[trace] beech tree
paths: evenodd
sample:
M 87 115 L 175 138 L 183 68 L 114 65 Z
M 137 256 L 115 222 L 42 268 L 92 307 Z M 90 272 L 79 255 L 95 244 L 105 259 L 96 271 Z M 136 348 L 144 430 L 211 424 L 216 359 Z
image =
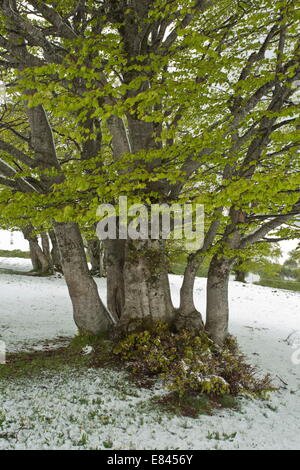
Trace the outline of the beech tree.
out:
M 19 102 L 21 116 L 27 121 L 25 136 L 20 131 L 24 123 L 5 122 L 0 161 L 1 202 L 5 216 L 20 216 L 26 206 L 33 225 L 53 224 L 60 250 L 63 269 L 73 303 L 76 323 L 81 329 L 95 333 L 109 328 L 117 322 L 123 328 L 134 328 L 143 321 L 161 320 L 177 327 L 202 328 L 203 322 L 193 303 L 193 284 L 199 265 L 206 256 L 212 256 L 208 278 L 207 330 L 214 341 L 221 345 L 228 332 L 228 285 L 229 273 L 236 259 L 249 254 L 252 246 L 299 213 L 299 110 L 296 102 L 300 76 L 299 53 L 299 9 L 295 1 L 282 2 L 185 0 L 167 1 L 125 0 L 79 1 L 0 0 L 0 55 L 6 83 L 13 103 Z M 116 204 L 119 195 L 127 195 L 130 201 L 144 204 L 197 202 L 206 205 L 206 224 L 203 248 L 189 255 L 180 296 L 180 307 L 176 310 L 171 302 L 166 243 L 155 240 L 110 240 L 105 243 L 108 292 L 107 309 L 103 305 L 87 267 L 79 227 L 89 230 L 97 222 L 96 211 L 100 203 Z M 14 207 L 6 205 L 10 199 Z

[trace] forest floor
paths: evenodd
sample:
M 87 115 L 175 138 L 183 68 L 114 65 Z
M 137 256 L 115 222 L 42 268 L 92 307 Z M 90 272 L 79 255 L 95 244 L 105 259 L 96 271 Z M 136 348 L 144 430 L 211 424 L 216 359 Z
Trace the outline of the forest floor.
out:
M 153 399 L 166 393 L 159 384 L 153 389 L 138 388 L 128 380 L 124 372 L 105 367 L 91 368 L 78 368 L 71 364 L 57 370 L 50 368 L 29 377 L 20 375 L 0 378 L 0 449 L 230 449 L 300 449 L 300 293 L 241 283 L 230 282 L 231 333 L 237 336 L 241 348 L 251 363 L 255 365 L 264 373 L 270 373 L 278 390 L 271 393 L 269 400 L 240 399 L 239 411 L 227 409 L 217 410 L 212 416 L 202 415 L 196 419 L 165 412 L 154 404 Z M 72 319 L 72 310 L 64 279 L 57 277 L 44 278 L 28 276 L 24 272 L 30 270 L 29 259 L 1 258 L 0 266 L 0 340 L 5 342 L 8 354 L 23 351 L 46 351 L 66 345 L 77 332 Z M 205 289 L 206 279 L 197 278 L 195 292 L 195 303 L 203 313 L 205 309 Z M 181 276 L 170 276 L 174 304 L 177 304 Z M 97 278 L 100 294 L 105 298 L 105 280 Z M 0 372 L 8 365 L 0 365 Z

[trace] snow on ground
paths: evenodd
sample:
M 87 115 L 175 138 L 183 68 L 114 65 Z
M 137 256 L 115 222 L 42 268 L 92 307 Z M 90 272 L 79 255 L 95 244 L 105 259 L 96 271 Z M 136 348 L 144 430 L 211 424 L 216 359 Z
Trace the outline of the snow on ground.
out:
M 18 271 L 30 271 L 32 268 L 30 260 L 18 258 L 0 258 L 0 340 L 5 341 L 7 351 L 11 352 L 24 349 L 40 349 L 45 341 L 56 339 L 60 337 L 74 336 L 76 329 L 72 319 L 72 307 L 64 280 L 53 277 L 41 277 L 5 274 L 1 274 L 1 269 L 12 269 Z
M 18 272 L 25 271 L 23 272 L 28 272 L 32 269 L 32 265 L 30 259 L 16 258 L 6 257 L 8 258 L 1 257 L 0 260 L 0 269 L 5 270 L 12 270 Z
M 202 416 L 196 419 L 168 415 L 154 408 L 150 400 L 154 395 L 163 393 L 159 388 L 155 391 L 137 390 L 128 382 L 122 373 L 105 370 L 90 370 L 82 372 L 71 369 L 57 373 L 51 372 L 43 373 L 41 377 L 0 382 L 0 437 L 3 432 L 11 434 L 10 438 L 0 440 L 0 449 L 56 449 L 60 448 L 71 449 L 83 448 L 96 449 L 202 449 L 300 449 L 300 293 L 230 282 L 231 313 L 231 332 L 237 336 L 241 347 L 253 364 L 257 364 L 266 373 L 270 373 L 279 389 L 271 395 L 271 401 L 241 400 L 241 412 L 223 410 L 212 417 Z M 0 272 L 0 339 L 5 342 L 9 351 L 41 347 L 41 342 L 74 335 L 76 331 L 73 323 L 71 305 L 63 279 L 4 274 Z M 205 300 L 205 279 L 198 278 L 196 282 L 195 301 L 198 308 L 204 312 Z M 15 265 L 30 269 L 28 260 L 0 260 L 0 268 Z M 178 304 L 178 291 L 181 281 L 180 276 L 170 276 L 174 303 Z M 105 299 L 105 280 L 97 279 L 101 295 Z

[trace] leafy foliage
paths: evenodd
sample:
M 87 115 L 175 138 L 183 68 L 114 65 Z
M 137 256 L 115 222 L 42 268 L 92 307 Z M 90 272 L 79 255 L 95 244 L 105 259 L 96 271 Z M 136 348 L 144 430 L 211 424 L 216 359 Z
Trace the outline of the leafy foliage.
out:
M 289 253 L 289 257 L 284 263 L 280 271 L 280 276 L 285 279 L 289 278 L 290 280 L 294 280 L 300 282 L 300 251 L 298 250 L 294 250 Z
M 179 333 L 172 333 L 165 324 L 157 323 L 152 329 L 132 334 L 118 342 L 113 351 L 118 358 L 125 362 L 132 373 L 138 376 L 158 377 L 162 378 L 168 389 L 175 392 L 181 397 L 191 393 L 204 394 L 211 396 L 250 394 L 257 396 L 262 396 L 268 391 L 272 390 L 271 382 L 269 376 L 262 378 L 256 375 L 256 369 L 245 362 L 243 355 L 239 352 L 236 342 L 233 338 L 228 338 L 223 349 L 216 346 L 207 336 L 205 332 L 197 335 L 184 330 Z

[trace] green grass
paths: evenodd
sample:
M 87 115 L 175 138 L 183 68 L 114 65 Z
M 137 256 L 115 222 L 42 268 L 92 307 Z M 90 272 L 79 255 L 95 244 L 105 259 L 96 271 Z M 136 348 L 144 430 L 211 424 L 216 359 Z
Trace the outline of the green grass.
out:
M 209 434 L 206 436 L 208 440 L 227 441 L 228 441 L 232 442 L 236 437 L 237 436 L 237 432 L 234 432 L 230 434 L 215 432 L 211 433 L 207 433 Z
M 15 258 L 19 258 L 30 259 L 30 253 L 26 251 L 16 250 L 0 250 L 0 257 L 8 258 L 6 257 Z
M 294 281 L 285 280 L 269 279 L 261 279 L 260 281 L 256 282 L 255 281 L 255 285 L 265 286 L 266 287 L 270 287 L 278 289 L 282 289 L 294 291 L 300 291 L 300 282 Z
M 113 442 L 111 441 L 104 441 L 103 444 L 104 448 L 109 449 L 113 448 Z
M 237 397 L 226 395 L 212 398 L 204 394 L 188 394 L 180 398 L 176 393 L 173 392 L 166 395 L 162 398 L 155 398 L 154 403 L 160 407 L 164 411 L 180 416 L 196 418 L 202 415 L 207 415 L 211 416 L 217 409 L 231 409 L 235 411 L 240 411 L 240 403 Z
M 78 368 L 103 367 L 111 363 L 111 347 L 109 342 L 102 336 L 96 336 L 82 335 L 74 338 L 67 347 L 59 347 L 55 349 L 39 351 L 29 352 L 8 353 L 6 358 L 7 362 L 0 365 L 0 379 L 9 379 L 19 377 L 28 377 L 39 374 L 45 370 L 52 371 L 57 371 L 69 366 Z M 93 350 L 90 354 L 85 355 L 82 350 L 86 345 L 92 346 Z

